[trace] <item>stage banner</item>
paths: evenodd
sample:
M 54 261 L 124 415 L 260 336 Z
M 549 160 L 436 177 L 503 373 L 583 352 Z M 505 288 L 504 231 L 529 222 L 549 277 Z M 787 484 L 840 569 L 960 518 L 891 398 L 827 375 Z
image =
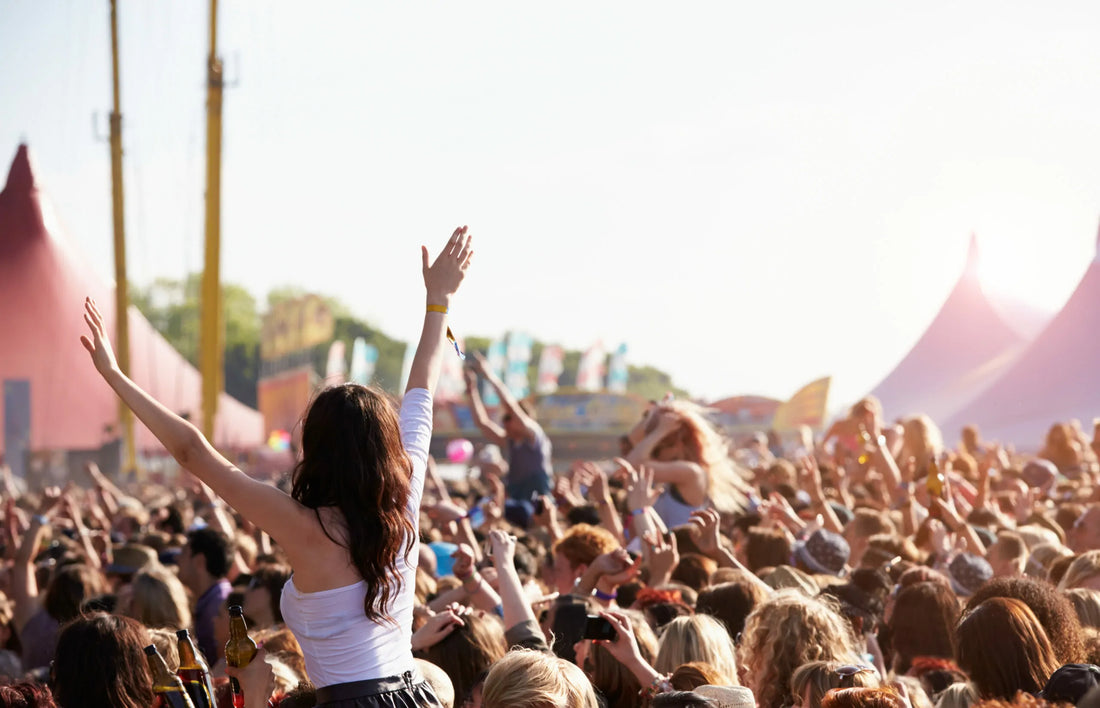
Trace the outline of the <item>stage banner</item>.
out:
M 598 341 L 583 353 L 578 366 L 577 379 L 577 388 L 582 391 L 589 392 L 597 392 L 603 389 L 603 381 L 605 370 L 606 351 L 602 342 Z
M 781 405 L 776 412 L 771 427 L 777 432 L 788 432 L 797 430 L 801 425 L 806 425 L 815 430 L 822 430 L 825 424 L 829 390 L 831 383 L 831 377 L 826 377 L 809 383 L 794 394 L 791 399 Z
M 488 369 L 494 373 L 498 378 L 503 378 L 507 359 L 506 341 L 502 340 L 495 340 L 490 345 L 486 356 Z M 482 384 L 482 400 L 485 406 L 492 407 L 500 405 L 500 400 L 494 388 L 487 381 Z
M 342 340 L 337 340 L 332 342 L 328 352 L 324 382 L 324 386 L 335 386 L 345 383 L 348 371 L 346 360 L 346 345 Z
M 538 394 L 547 394 L 554 393 L 558 388 L 558 382 L 564 368 L 564 351 L 562 347 L 555 345 L 548 345 L 543 348 L 540 357 L 537 378 L 536 389 Z
M 626 361 L 627 345 L 623 342 L 611 356 L 608 372 L 607 383 L 607 390 L 614 393 L 625 393 L 627 390 L 629 375 L 628 367 Z
M 316 376 L 310 367 L 304 367 L 258 381 L 257 387 L 258 399 L 258 409 L 263 416 L 265 437 L 269 437 L 275 431 L 284 431 L 290 433 L 295 442 L 300 439 L 299 423 L 312 398 Z
M 532 354 L 533 339 L 528 335 L 520 332 L 510 332 L 507 339 L 506 352 L 506 365 L 505 384 L 514 396 L 518 399 L 522 399 L 530 395 L 530 385 L 528 375 L 528 370 Z
M 356 337 L 353 343 L 351 360 L 350 381 L 365 386 L 369 385 L 376 367 L 379 355 L 377 348 L 367 343 L 363 337 Z

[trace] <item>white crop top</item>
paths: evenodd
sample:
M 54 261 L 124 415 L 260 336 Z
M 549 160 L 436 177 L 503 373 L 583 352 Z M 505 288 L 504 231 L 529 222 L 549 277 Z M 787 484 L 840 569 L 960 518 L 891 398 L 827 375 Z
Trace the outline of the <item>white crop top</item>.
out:
M 344 587 L 310 593 L 299 592 L 290 578 L 284 586 L 281 597 L 281 610 L 287 626 L 291 629 L 302 648 L 309 677 L 316 687 L 399 675 L 414 668 L 410 644 L 413 605 L 415 600 L 415 572 L 418 559 L 418 522 L 432 428 L 432 396 L 426 389 L 414 389 L 406 393 L 400 409 L 400 432 L 403 445 L 413 464 L 407 513 L 416 530 L 408 560 L 400 554 L 396 562 L 401 585 L 385 611 L 396 623 L 375 623 L 364 615 L 365 581 Z

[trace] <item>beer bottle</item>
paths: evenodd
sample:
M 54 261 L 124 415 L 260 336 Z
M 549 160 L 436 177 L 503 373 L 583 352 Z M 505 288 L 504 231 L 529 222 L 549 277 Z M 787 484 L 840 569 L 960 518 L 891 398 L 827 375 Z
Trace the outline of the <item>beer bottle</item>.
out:
M 859 438 L 861 447 L 857 462 L 861 465 L 867 464 L 870 459 L 868 451 L 872 443 L 872 437 L 863 425 L 859 425 L 860 434 Z
M 238 605 L 229 607 L 230 621 L 230 637 L 225 646 L 225 654 L 227 665 L 239 668 L 247 666 L 255 656 L 258 650 L 256 643 L 248 635 L 242 607 Z M 231 687 L 234 708 L 244 708 L 244 698 L 237 678 L 231 677 Z
M 929 498 L 929 506 L 930 518 L 939 519 L 939 514 L 932 500 L 937 498 L 944 499 L 945 483 L 945 477 L 936 462 L 934 455 L 929 462 L 928 473 L 926 479 L 926 487 Z
M 195 708 L 179 678 L 169 670 L 164 660 L 160 655 L 155 646 L 151 644 L 145 648 L 146 657 L 152 678 L 154 692 L 157 696 L 159 704 L 168 708 Z
M 215 694 L 208 665 L 194 644 L 187 629 L 177 631 L 179 658 L 180 658 L 178 675 L 184 685 L 196 708 L 216 708 L 215 701 Z

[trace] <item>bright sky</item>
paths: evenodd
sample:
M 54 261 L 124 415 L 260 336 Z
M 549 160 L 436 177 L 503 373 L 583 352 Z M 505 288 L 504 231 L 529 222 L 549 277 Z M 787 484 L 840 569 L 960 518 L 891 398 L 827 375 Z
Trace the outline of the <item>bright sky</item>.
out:
M 1093 255 L 1100 207 L 1100 3 L 1076 2 L 926 2 L 904 8 L 884 2 L 311 3 L 222 1 L 219 42 L 227 73 L 223 175 L 223 276 L 263 297 L 272 286 L 293 284 L 341 298 L 362 316 L 404 340 L 415 336 L 422 314 L 418 245 L 439 246 L 457 223 L 475 233 L 476 263 L 452 310 L 455 331 L 486 336 L 522 327 L 538 338 L 581 349 L 599 338 L 610 348 L 626 340 L 632 361 L 660 366 L 697 396 L 761 393 L 784 398 L 813 378 L 834 375 L 834 407 L 865 393 L 898 362 L 932 318 L 963 267 L 969 234 L 978 233 L 988 288 L 1054 310 L 1066 299 Z M 67 235 L 103 277 L 112 273 L 109 155 L 105 136 L 110 100 L 108 0 L 0 2 L 0 162 L 26 138 Z M 202 268 L 207 3 L 120 1 L 127 225 L 130 278 L 141 283 Z

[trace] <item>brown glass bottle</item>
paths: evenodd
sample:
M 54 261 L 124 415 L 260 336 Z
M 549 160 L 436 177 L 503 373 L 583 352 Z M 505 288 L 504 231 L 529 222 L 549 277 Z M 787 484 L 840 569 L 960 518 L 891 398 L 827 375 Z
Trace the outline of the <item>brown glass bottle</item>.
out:
M 926 479 L 926 487 L 929 498 L 929 508 L 930 518 L 939 519 L 939 514 L 937 507 L 932 503 L 932 499 L 944 499 L 945 483 L 945 478 L 938 466 L 934 457 L 929 460 L 928 473 Z
M 208 665 L 194 644 L 187 629 L 177 631 L 179 658 L 179 669 L 177 673 L 196 708 L 215 708 L 215 694 Z
M 152 678 L 154 692 L 157 696 L 160 704 L 169 708 L 195 708 L 178 676 L 170 671 L 154 645 L 150 645 L 145 648 L 146 657 Z
M 229 607 L 230 623 L 230 636 L 225 647 L 225 654 L 227 665 L 239 668 L 247 666 L 255 656 L 258 649 L 256 643 L 248 635 L 242 607 L 238 605 Z M 244 708 L 244 698 L 238 681 L 231 677 L 231 685 L 234 708 Z

